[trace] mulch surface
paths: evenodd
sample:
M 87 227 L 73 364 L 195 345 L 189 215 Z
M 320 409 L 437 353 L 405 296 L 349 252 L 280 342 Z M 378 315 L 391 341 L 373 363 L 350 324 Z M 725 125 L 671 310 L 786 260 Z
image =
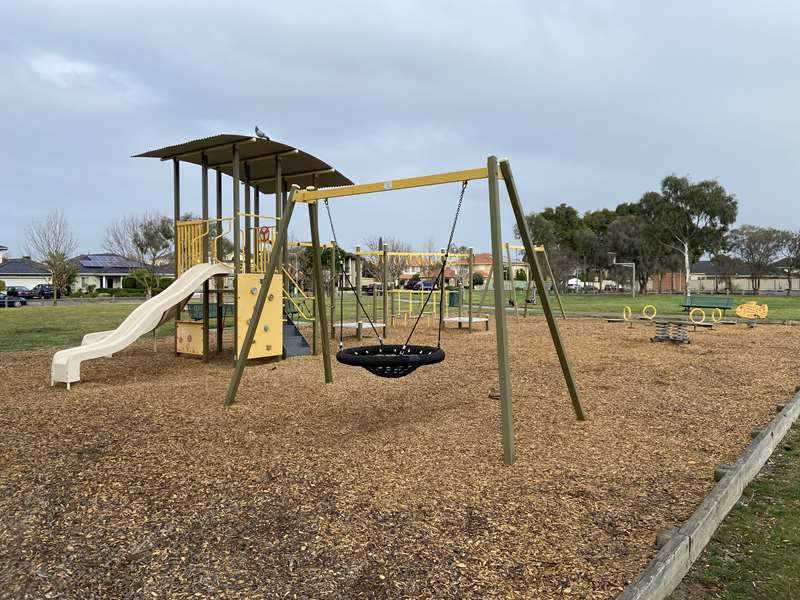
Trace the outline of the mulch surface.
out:
M 749 432 L 773 418 L 775 401 L 789 399 L 798 381 L 800 327 L 734 326 L 692 333 L 692 345 L 651 344 L 652 328 L 575 319 L 561 325 L 589 418 L 584 424 L 575 420 L 546 325 L 540 316 L 517 323 L 512 316 L 510 342 L 518 462 L 512 468 L 502 464 L 499 402 L 487 397 L 497 383 L 494 333 L 448 330 L 444 336 L 447 361 L 398 380 L 379 379 L 360 369 L 334 364 L 335 384 L 323 385 L 321 357 L 303 357 L 247 369 L 235 407 L 221 407 L 233 364 L 228 356 L 207 362 L 173 356 L 167 339 L 155 355 L 146 339 L 115 357 L 88 362 L 81 367 L 84 381 L 70 390 L 48 387 L 52 349 L 0 354 L 0 596 L 18 598 L 236 597 L 247 598 L 371 598 L 614 597 L 653 556 L 655 531 L 685 521 L 712 486 L 714 465 L 733 461 L 750 440 Z M 431 330 L 419 332 L 417 343 L 436 341 Z

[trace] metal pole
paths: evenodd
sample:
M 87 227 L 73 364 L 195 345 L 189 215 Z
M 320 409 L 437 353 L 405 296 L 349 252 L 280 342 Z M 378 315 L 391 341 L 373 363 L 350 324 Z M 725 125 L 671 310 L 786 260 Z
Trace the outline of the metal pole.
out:
M 357 339 L 362 339 L 362 331 L 360 315 L 360 299 L 362 280 L 362 259 L 360 253 L 360 246 L 356 246 L 356 288 L 355 292 L 356 296 L 356 304 L 355 309 L 357 329 Z
M 389 334 L 389 328 L 388 301 L 389 288 L 388 283 L 388 245 L 382 243 L 382 254 L 381 258 L 382 262 L 382 306 L 384 329 L 382 338 L 387 339 Z
M 238 354 L 235 367 L 224 402 L 224 406 L 230 406 L 235 400 L 238 389 L 246 364 L 250 348 L 253 343 L 256 331 L 279 260 L 279 252 L 280 244 L 287 237 L 290 218 L 294 207 L 294 189 L 300 189 L 294 186 L 289 197 L 283 219 L 280 222 L 276 239 L 276 243 L 270 255 L 266 271 L 262 280 L 259 292 L 250 322 L 243 342 L 242 351 Z M 234 163 L 238 162 L 238 153 L 235 153 Z
M 375 283 L 376 277 L 375 269 L 375 265 L 371 265 L 373 270 L 372 275 L 372 281 L 373 279 L 372 288 L 373 292 L 372 297 L 372 311 L 371 318 L 373 322 L 376 320 L 377 314 L 377 292 Z M 379 248 L 383 247 L 382 246 L 382 238 L 379 238 Z
M 202 218 L 205 224 L 206 232 L 202 240 L 202 252 L 204 262 L 209 263 L 209 242 L 210 230 L 208 198 L 208 160 L 207 155 L 204 151 L 201 155 L 201 169 L 202 179 L 201 183 L 202 213 Z M 209 336 L 210 332 L 209 309 L 209 281 L 205 280 L 202 286 L 203 292 L 203 300 L 202 313 L 203 327 L 202 344 L 203 360 L 207 361 L 209 358 Z
M 546 250 L 546 248 L 542 245 L 542 251 L 548 271 L 553 287 L 556 298 L 559 305 L 560 310 L 562 317 L 565 321 L 567 319 L 560 294 L 558 290 L 558 286 L 553 273 Z
M 216 278 L 216 310 L 217 318 L 216 351 L 221 353 L 223 345 L 224 321 L 224 290 L 226 279 L 222 275 Z M 215 236 L 221 236 L 223 231 L 222 214 L 222 175 L 221 171 L 216 171 L 216 223 Z M 224 259 L 220 246 L 219 240 L 217 240 L 216 253 L 216 258 L 219 262 Z
M 331 263 L 331 288 L 330 295 L 331 335 L 332 339 L 336 337 L 335 328 L 336 298 L 337 287 L 338 249 L 334 241 L 331 241 L 332 252 Z
M 238 309 L 238 281 L 241 270 L 241 247 L 240 224 L 240 201 L 239 178 L 239 148 L 235 144 L 232 148 L 232 185 L 234 252 L 234 355 L 238 355 Z
M 577 418 L 582 421 L 586 419 L 581 403 L 578 390 L 560 334 L 559 328 L 552 311 L 548 297 L 544 288 L 544 282 L 527 225 L 525 219 L 525 215 L 517 191 L 508 160 L 502 160 L 500 166 L 507 189 L 519 232 L 527 255 L 531 257 L 532 272 L 541 298 L 542 306 L 559 360 Z
M 245 272 L 249 274 L 252 270 L 252 238 L 251 215 L 251 193 L 249 179 L 249 166 L 245 161 L 244 168 L 244 243 Z
M 315 294 L 316 312 L 320 321 L 320 332 L 326 332 L 328 327 L 325 303 L 325 295 L 322 276 L 322 269 L 317 202 L 308 203 L 312 245 L 312 259 Z M 327 335 L 320 335 L 322 347 L 325 383 L 333 382 L 330 349 L 330 341 Z
M 523 318 L 526 318 L 528 313 L 528 308 L 530 293 L 531 283 L 532 281 L 530 264 L 528 261 L 528 267 L 526 275 L 526 284 L 525 293 L 524 297 Z
M 179 277 L 178 252 L 178 223 L 180 219 L 180 164 L 178 159 L 173 159 L 173 176 L 174 222 L 173 233 L 174 237 L 175 279 Z M 177 356 L 177 322 L 180 317 L 180 311 L 176 310 L 175 315 L 175 319 L 176 331 L 174 335 L 174 351 Z
M 509 368 L 506 316 L 504 302 L 503 286 L 494 285 L 495 315 L 499 383 L 500 389 L 502 438 L 504 462 L 508 465 L 515 463 L 515 448 L 513 414 L 513 404 Z M 488 161 L 488 179 L 492 256 L 494 273 L 503 273 L 501 219 L 499 200 L 499 188 L 497 172 L 498 162 L 496 156 L 489 156 Z
M 468 330 L 470 334 L 472 331 L 473 307 L 474 278 L 473 280 L 474 266 L 474 252 L 472 248 L 469 249 L 468 266 L 469 285 L 468 292 Z
M 505 245 L 507 257 L 508 273 L 514 312 L 517 322 L 519 319 L 517 297 L 515 285 L 515 276 L 511 256 L 510 244 L 507 241 Z

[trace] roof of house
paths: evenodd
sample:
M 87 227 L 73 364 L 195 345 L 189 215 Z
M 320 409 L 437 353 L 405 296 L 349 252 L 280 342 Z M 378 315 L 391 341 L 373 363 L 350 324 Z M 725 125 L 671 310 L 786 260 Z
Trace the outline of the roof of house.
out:
M 719 277 L 721 274 L 716 264 L 711 260 L 701 260 L 692 264 L 690 270 L 691 274 L 696 275 L 703 275 L 711 277 Z M 744 264 L 739 264 L 736 270 L 736 277 L 750 277 L 751 273 L 750 268 Z M 781 269 L 781 261 L 772 264 L 770 269 L 765 274 L 782 276 Z
M 29 257 L 7 259 L 0 264 L 0 277 L 14 275 L 48 275 L 50 272 L 45 265 L 33 260 Z
M 4 246 L 5 245 L 0 245 L 0 252 L 4 252 L 8 250 L 8 247 Z
M 82 254 L 69 260 L 76 265 L 81 275 L 101 274 L 110 275 L 125 275 L 139 266 L 136 262 L 119 255 L 107 253 L 99 254 Z

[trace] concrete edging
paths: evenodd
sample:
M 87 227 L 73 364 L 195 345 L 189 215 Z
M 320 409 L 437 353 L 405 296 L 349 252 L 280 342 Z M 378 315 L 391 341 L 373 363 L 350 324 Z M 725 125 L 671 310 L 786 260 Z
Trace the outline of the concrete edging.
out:
M 794 397 L 754 439 L 722 478 L 712 489 L 695 512 L 619 596 L 616 600 L 659 600 L 665 598 L 676 589 L 725 517 L 737 502 L 745 488 L 756 476 L 800 414 L 800 390 Z

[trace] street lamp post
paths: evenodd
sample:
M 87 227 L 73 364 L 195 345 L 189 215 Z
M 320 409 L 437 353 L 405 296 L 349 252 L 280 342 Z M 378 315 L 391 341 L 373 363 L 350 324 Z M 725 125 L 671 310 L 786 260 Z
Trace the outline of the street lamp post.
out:
M 631 262 L 617 262 L 615 253 L 609 252 L 608 255 L 611 260 L 610 263 L 612 265 L 619 266 L 628 267 L 632 269 L 632 287 L 631 285 L 632 298 L 636 299 L 636 270 L 635 263 Z

